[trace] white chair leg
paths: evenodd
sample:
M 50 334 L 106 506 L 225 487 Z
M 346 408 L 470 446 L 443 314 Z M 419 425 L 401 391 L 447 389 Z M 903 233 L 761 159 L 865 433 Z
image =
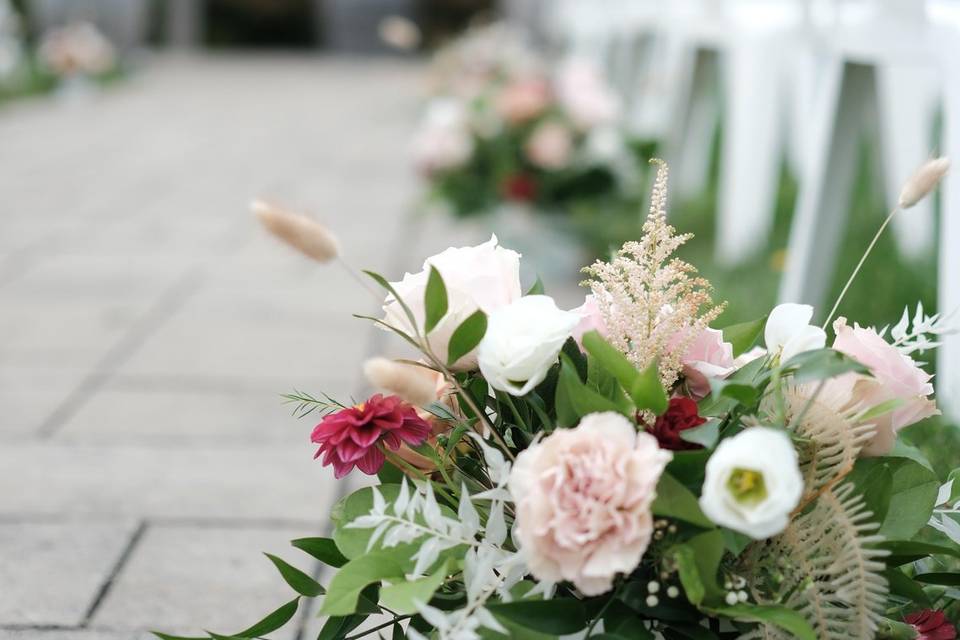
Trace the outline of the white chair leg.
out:
M 668 158 L 672 158 L 675 177 L 673 183 L 676 195 L 688 197 L 701 193 L 706 186 L 709 178 L 712 145 L 719 120 L 719 103 L 718 88 L 719 72 L 718 53 L 712 50 L 700 49 L 691 44 L 689 52 L 692 73 L 687 94 L 687 109 L 677 112 L 683 115 L 676 121 Z
M 783 70 L 774 42 L 756 39 L 734 44 L 723 59 L 724 128 L 716 243 L 716 258 L 723 265 L 736 265 L 753 256 L 765 246 L 772 226 L 782 152 L 781 119 L 782 106 L 780 77 Z
M 810 122 L 811 149 L 792 224 L 785 276 L 781 284 L 780 302 L 803 302 L 818 306 L 823 303 L 832 279 L 848 215 L 849 198 L 856 170 L 857 144 L 861 127 L 861 117 L 869 100 L 875 97 L 875 73 L 872 67 L 845 63 L 839 58 L 827 65 L 824 80 Z
M 940 242 L 938 280 L 938 309 L 941 313 L 948 314 L 960 309 L 960 171 L 953 169 L 946 177 L 942 187 L 942 205 L 940 219 Z M 960 334 L 945 336 L 944 343 L 939 349 L 937 364 L 937 378 L 938 404 L 949 420 L 957 420 L 960 415 Z M 960 75 L 953 73 L 944 76 L 945 119 L 944 154 L 956 163 L 960 158 Z M 947 68 L 960 63 L 960 45 L 953 36 L 949 44 Z M 953 321 L 960 317 L 959 312 Z
M 920 164 L 931 157 L 934 122 L 938 93 L 938 74 L 935 68 L 906 64 L 890 64 L 880 69 L 878 77 L 879 110 L 885 191 L 890 209 L 895 205 L 904 182 Z M 895 239 L 902 254 L 911 259 L 923 257 L 932 249 L 934 242 L 934 219 L 933 200 L 928 198 L 917 204 L 907 216 L 899 216 L 893 220 Z

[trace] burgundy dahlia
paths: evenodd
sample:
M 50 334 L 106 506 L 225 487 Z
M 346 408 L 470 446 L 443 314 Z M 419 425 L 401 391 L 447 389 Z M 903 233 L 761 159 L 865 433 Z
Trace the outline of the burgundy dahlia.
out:
M 368 475 L 375 475 L 385 463 L 385 457 L 382 445 L 396 451 L 403 443 L 414 446 L 422 444 L 432 433 L 430 425 L 418 415 L 414 407 L 403 402 L 399 397 L 376 394 L 364 402 L 328 415 L 313 429 L 311 441 L 320 445 L 315 457 L 323 456 L 323 466 L 333 465 L 336 479 L 344 478 L 355 466 Z
M 697 444 L 688 442 L 679 437 L 682 431 L 700 426 L 706 422 L 705 418 L 699 416 L 697 403 L 692 399 L 685 397 L 675 397 L 670 399 L 667 411 L 656 419 L 650 433 L 656 437 L 661 448 L 671 450 L 685 450 L 702 448 Z
M 937 611 L 925 609 L 906 616 L 903 620 L 908 624 L 913 626 L 917 633 L 916 640 L 955 640 L 957 636 L 956 628 L 947 620 L 943 611 Z

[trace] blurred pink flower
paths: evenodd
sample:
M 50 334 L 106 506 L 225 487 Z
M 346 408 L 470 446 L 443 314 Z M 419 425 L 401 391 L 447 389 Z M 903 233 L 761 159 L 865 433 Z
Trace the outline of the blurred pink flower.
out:
M 502 89 L 496 100 L 496 110 L 507 121 L 513 124 L 526 122 L 538 116 L 547 108 L 551 101 L 550 88 L 544 79 L 536 77 L 515 80 Z
M 554 170 L 562 169 L 569 164 L 573 147 L 573 139 L 570 130 L 560 122 L 548 121 L 537 126 L 526 143 L 524 149 L 527 156 L 531 163 L 543 169 Z
M 428 175 L 461 167 L 469 161 L 474 151 L 474 142 L 468 127 L 466 111 L 458 100 L 446 98 L 434 100 L 429 106 L 422 122 L 412 141 L 411 150 L 416 167 L 421 173 Z
M 584 334 L 592 330 L 596 330 L 600 335 L 605 337 L 607 332 L 607 328 L 601 311 L 593 294 L 587 294 L 585 298 L 584 302 L 581 306 L 571 310 L 572 312 L 581 316 L 580 322 L 571 333 L 582 349 L 582 338 Z
M 533 575 L 542 581 L 570 581 L 588 597 L 609 591 L 617 574 L 630 572 L 638 566 L 649 544 L 653 529 L 651 509 L 659 479 L 672 454 L 659 448 L 653 435 L 635 432 L 637 427 L 620 414 L 607 412 L 586 415 L 575 429 L 559 429 L 519 454 L 511 474 L 509 488 L 516 501 L 516 537 Z
M 557 81 L 558 99 L 576 126 L 582 130 L 588 130 L 601 125 L 610 124 L 618 118 L 620 113 L 620 103 L 617 97 L 594 66 L 583 60 L 569 60 L 561 67 Z
M 323 456 L 323 466 L 333 465 L 336 479 L 344 478 L 355 466 L 368 475 L 375 475 L 385 463 L 385 457 L 381 445 L 396 451 L 404 444 L 416 446 L 422 444 L 432 433 L 431 425 L 418 415 L 415 408 L 403 402 L 399 397 L 376 394 L 363 403 L 325 416 L 312 432 L 311 441 L 320 445 L 314 457 Z
M 863 450 L 863 454 L 869 456 L 885 455 L 892 450 L 898 431 L 925 418 L 938 414 L 934 401 L 928 397 L 935 391 L 930 381 L 932 376 L 921 369 L 914 360 L 885 341 L 875 330 L 858 326 L 847 327 L 845 318 L 838 318 L 834 324 L 835 338 L 833 348 L 852 357 L 870 370 L 873 378 L 864 377 L 856 382 L 853 399 L 867 409 L 888 401 L 895 400 L 901 402 L 895 409 L 873 420 L 878 424 L 876 434 Z

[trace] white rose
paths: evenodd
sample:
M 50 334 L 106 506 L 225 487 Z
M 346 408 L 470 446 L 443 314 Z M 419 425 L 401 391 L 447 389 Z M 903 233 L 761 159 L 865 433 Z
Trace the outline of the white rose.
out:
M 579 314 L 558 309 L 553 299 L 543 295 L 531 295 L 519 299 L 490 315 L 486 333 L 478 348 L 479 367 L 490 386 L 498 390 L 517 396 L 525 395 L 543 381 L 550 367 L 556 362 L 561 348 L 581 319 Z
M 462 105 L 456 100 L 445 98 L 433 101 L 429 106 L 419 129 L 413 139 L 411 147 L 414 161 L 419 170 L 428 175 L 436 172 L 459 168 L 468 162 L 474 151 L 474 143 L 468 127 L 467 113 Z
M 489 314 L 521 297 L 519 266 L 520 254 L 499 246 L 495 234 L 488 242 L 472 247 L 450 248 L 425 260 L 422 271 L 415 274 L 405 274 L 402 280 L 391 284 L 410 309 L 416 321 L 418 330 L 423 330 L 425 319 L 424 297 L 431 264 L 437 269 L 443 279 L 448 295 L 448 310 L 427 337 L 431 349 L 441 360 L 446 361 L 450 337 L 463 321 L 479 309 Z M 385 322 L 411 335 L 415 332 L 400 304 L 391 295 L 386 298 L 384 306 Z M 460 358 L 451 368 L 462 371 L 476 368 L 476 349 Z
M 809 324 L 813 314 L 813 307 L 809 305 L 790 303 L 777 305 L 770 313 L 765 328 L 765 341 L 767 349 L 773 355 L 779 355 L 781 362 L 786 362 L 796 355 L 807 351 L 824 348 L 826 343 L 826 335 L 823 329 Z
M 789 516 L 800 500 L 803 490 L 803 479 L 799 469 L 797 455 L 789 438 L 784 432 L 765 427 L 753 427 L 722 441 L 708 461 L 700 505 L 705 515 L 716 523 L 759 540 L 771 537 L 783 531 L 789 522 Z

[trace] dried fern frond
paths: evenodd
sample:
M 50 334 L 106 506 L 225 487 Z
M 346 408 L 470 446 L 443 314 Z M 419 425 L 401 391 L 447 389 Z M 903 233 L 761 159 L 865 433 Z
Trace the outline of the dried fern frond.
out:
M 651 196 L 651 203 L 640 240 L 626 243 L 609 262 L 598 261 L 583 270 L 591 277 L 582 284 L 590 287 L 603 316 L 608 333 L 606 338 L 639 368 L 645 368 L 656 359 L 659 363 L 661 380 L 668 389 L 678 379 L 682 366 L 682 358 L 691 343 L 723 310 L 724 306 L 713 304 L 710 282 L 696 275 L 698 271 L 691 265 L 673 256 L 677 249 L 691 238 L 692 234 L 678 234 L 666 220 L 668 169 L 664 161 L 656 160 L 658 170 Z
M 876 428 L 873 423 L 863 423 L 859 419 L 863 409 L 852 400 L 854 379 L 835 379 L 827 381 L 821 388 L 817 383 L 805 384 L 786 383 L 782 390 L 786 421 L 790 429 L 804 441 L 798 448 L 801 467 L 804 476 L 806 494 L 802 503 L 824 488 L 838 481 L 851 470 L 861 451 L 873 436 Z M 765 406 L 772 404 L 773 400 L 769 395 L 765 401 Z
M 781 535 L 751 548 L 746 557 L 748 581 L 758 602 L 783 604 L 804 616 L 822 640 L 845 640 L 851 638 L 873 638 L 884 610 L 888 592 L 887 580 L 881 575 L 885 565 L 880 559 L 888 552 L 870 547 L 884 538 L 875 533 L 878 527 L 851 483 L 830 489 L 819 496 L 812 509 L 796 518 Z M 779 638 L 777 629 L 770 628 L 763 631 L 766 635 L 747 634 L 752 638 Z

